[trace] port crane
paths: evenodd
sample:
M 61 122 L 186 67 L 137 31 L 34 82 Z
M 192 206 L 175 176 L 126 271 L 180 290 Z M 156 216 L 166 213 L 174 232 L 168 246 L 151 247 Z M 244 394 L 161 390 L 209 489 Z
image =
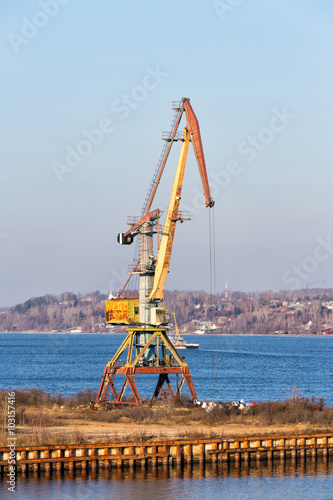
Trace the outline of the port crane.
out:
M 210 208 L 215 205 L 210 193 L 199 124 L 188 98 L 182 98 L 180 102 L 172 103 L 175 113 L 170 132 L 162 135 L 165 141 L 163 149 L 141 212 L 141 217 L 129 217 L 127 221 L 130 227 L 125 233 L 118 233 L 117 240 L 122 245 L 131 245 L 136 235 L 140 237 L 139 252 L 139 260 L 129 268 L 130 276 L 139 275 L 139 296 L 126 294 L 125 288 L 129 280 L 118 294 L 106 301 L 106 323 L 116 325 L 129 325 L 127 336 L 111 360 L 107 362 L 96 399 L 95 407 L 106 403 L 143 404 L 136 383 L 136 375 L 157 374 L 158 379 L 152 399 L 156 399 L 161 393 L 162 387 L 166 383 L 168 395 L 179 395 L 185 382 L 194 401 L 196 395 L 190 371 L 184 357 L 180 355 L 170 341 L 167 334 L 169 326 L 169 309 L 159 306 L 164 298 L 164 286 L 169 268 L 176 226 L 176 222 L 190 219 L 190 213 L 179 210 L 184 175 L 189 145 L 191 141 L 199 168 L 205 199 L 205 206 Z M 159 224 L 162 212 L 158 209 L 150 210 L 173 143 L 181 140 L 181 148 L 164 225 Z M 154 234 L 161 234 L 157 257 L 154 256 L 153 241 Z M 182 134 L 177 131 L 184 113 L 187 122 Z M 172 387 L 169 375 L 176 374 L 176 389 Z M 134 396 L 129 399 L 123 397 L 128 386 Z M 122 376 L 121 389 L 116 389 L 116 381 Z

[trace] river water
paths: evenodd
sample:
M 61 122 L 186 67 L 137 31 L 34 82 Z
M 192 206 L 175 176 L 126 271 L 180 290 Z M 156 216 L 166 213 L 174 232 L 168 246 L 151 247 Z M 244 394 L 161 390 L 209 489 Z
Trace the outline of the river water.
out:
M 135 472 L 111 473 L 106 477 L 104 471 L 94 477 L 81 475 L 78 471 L 76 476 L 30 476 L 24 479 L 19 477 L 15 498 L 40 499 L 94 498 L 109 499 L 139 499 L 148 497 L 162 499 L 231 498 L 235 499 L 256 498 L 268 499 L 289 498 L 305 499 L 310 498 L 333 499 L 333 458 L 328 462 L 278 465 L 233 469 L 223 469 L 213 470 L 208 467 L 203 471 L 194 466 L 191 470 L 180 470 Z M 227 336 L 186 336 L 188 342 L 199 342 L 201 348 L 194 350 L 182 351 L 190 368 L 198 399 L 261 401 L 285 399 L 295 384 L 303 395 L 324 397 L 328 404 L 333 405 L 333 336 Z M 125 336 L 114 334 L 99 335 L 93 334 L 16 334 L 0 334 L 0 388 L 11 391 L 17 388 L 40 387 L 51 392 L 73 393 L 88 388 L 97 392 L 106 361 L 111 358 Z M 137 382 L 140 393 L 150 395 L 157 379 L 149 376 Z M 4 478 L 0 484 L 0 498 L 12 498 L 9 493 Z
M 291 464 L 292 462 L 267 464 L 263 461 L 258 468 L 256 465 L 235 467 L 219 466 L 215 470 L 208 464 L 204 470 L 197 465 L 192 467 L 163 469 L 142 471 L 139 467 L 136 471 L 125 470 L 107 472 L 103 470 L 84 474 L 79 471 L 75 473 L 60 473 L 54 472 L 52 476 L 38 475 L 31 472 L 28 478 L 18 478 L 15 493 L 7 492 L 5 482 L 0 483 L 0 499 L 39 500 L 95 499 L 108 500 L 181 500 L 203 500 L 214 499 L 235 500 L 252 499 L 275 500 L 289 499 L 306 500 L 333 500 L 333 464 L 319 458 L 315 463 L 310 457 L 306 463 Z

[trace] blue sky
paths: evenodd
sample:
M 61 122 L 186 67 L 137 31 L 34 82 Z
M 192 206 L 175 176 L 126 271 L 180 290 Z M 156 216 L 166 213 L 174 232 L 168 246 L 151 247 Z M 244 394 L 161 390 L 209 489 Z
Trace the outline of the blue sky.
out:
M 134 248 L 117 245 L 116 234 L 126 230 L 126 216 L 139 214 L 162 148 L 161 132 L 169 130 L 173 114 L 170 102 L 188 96 L 199 120 L 208 171 L 215 199 L 217 291 L 223 288 L 226 276 L 231 289 L 255 290 L 333 286 L 332 209 L 332 170 L 333 142 L 331 138 L 333 107 L 331 54 L 333 47 L 332 19 L 333 5 L 327 0 L 282 0 L 170 1 L 166 3 L 146 1 L 20 0 L 2 3 L 0 20 L 1 36 L 1 137 L 0 306 L 11 305 L 45 293 L 104 291 L 121 288 Z M 178 226 L 166 289 L 209 289 L 208 213 L 198 205 L 201 184 L 193 153 L 189 155 L 183 190 L 183 207 L 192 210 L 192 221 Z M 176 144 L 153 208 L 166 209 L 179 150 Z

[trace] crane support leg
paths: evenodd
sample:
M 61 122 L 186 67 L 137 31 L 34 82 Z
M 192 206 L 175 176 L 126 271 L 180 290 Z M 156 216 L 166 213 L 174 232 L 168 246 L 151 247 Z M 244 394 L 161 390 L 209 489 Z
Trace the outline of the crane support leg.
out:
M 151 400 L 156 400 L 161 394 L 162 385 L 167 384 L 169 396 L 179 395 L 185 381 L 193 400 L 197 399 L 192 379 L 188 365 L 172 344 L 166 333 L 167 329 L 156 328 L 148 330 L 140 328 L 128 329 L 128 335 L 112 360 L 106 365 L 94 407 L 99 407 L 106 404 L 126 404 L 143 405 L 136 381 L 138 375 L 158 375 L 158 380 Z M 170 375 L 181 376 L 180 384 L 176 383 L 176 390 L 171 387 Z M 144 346 L 139 342 L 143 333 L 149 333 L 149 340 Z M 125 391 L 128 387 L 132 394 L 132 400 L 124 399 Z M 120 377 L 122 376 L 121 388 L 117 391 L 115 383 Z M 119 358 L 122 354 L 127 361 L 124 365 Z M 124 352 L 127 347 L 127 353 Z
M 152 400 L 154 401 L 159 395 L 161 390 L 164 383 L 165 382 L 166 382 L 168 387 L 170 396 L 174 396 L 174 392 L 171 385 L 169 378 L 167 374 L 160 374 L 159 377 Z

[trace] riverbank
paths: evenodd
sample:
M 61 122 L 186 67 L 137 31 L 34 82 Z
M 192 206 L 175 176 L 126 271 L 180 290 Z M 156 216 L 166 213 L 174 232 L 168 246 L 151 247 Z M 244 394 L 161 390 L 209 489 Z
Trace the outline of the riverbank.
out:
M 333 409 L 321 398 L 310 398 L 301 396 L 297 388 L 293 388 L 289 397 L 282 401 L 263 402 L 240 408 L 226 402 L 214 407 L 207 409 L 192 404 L 185 398 L 160 401 L 140 407 L 129 405 L 113 407 L 109 410 L 90 410 L 90 403 L 96 396 L 90 389 L 68 396 L 57 394 L 52 395 L 43 389 L 15 390 L 15 435 L 18 446 L 53 445 L 65 445 L 83 443 L 146 441 L 160 439 L 230 438 L 234 436 L 279 435 L 320 433 L 331 432 L 333 425 Z M 1 421 L 6 423 L 7 391 L 0 391 Z M 7 446 L 7 429 L 3 425 L 0 436 L 0 446 Z
M 17 430 L 17 444 L 21 446 L 54 445 L 67 445 L 80 443 L 85 444 L 89 443 L 93 444 L 104 442 L 135 442 L 170 439 L 197 439 L 245 437 L 254 437 L 260 433 L 269 436 L 300 434 L 325 433 L 332 429 L 332 426 L 326 425 L 297 424 L 293 425 L 270 425 L 264 426 L 250 420 L 241 423 L 213 425 L 193 425 L 193 423 L 176 425 L 172 423 L 160 424 L 134 424 L 130 422 L 108 423 L 82 422 L 82 420 L 73 418 L 66 426 L 35 427 L 19 426 Z M 4 446 L 7 441 L 3 441 L 0 445 Z

